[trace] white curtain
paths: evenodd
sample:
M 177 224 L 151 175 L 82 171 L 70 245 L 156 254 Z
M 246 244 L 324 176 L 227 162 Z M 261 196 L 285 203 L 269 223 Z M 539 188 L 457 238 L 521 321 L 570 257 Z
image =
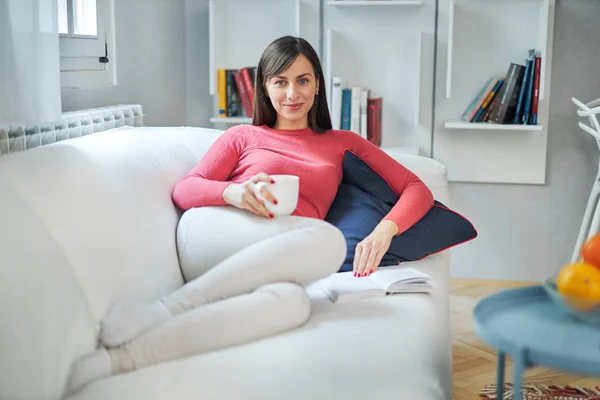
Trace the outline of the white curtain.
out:
M 0 0 L 0 125 L 19 125 L 51 123 L 60 120 L 62 107 L 61 103 L 60 82 L 58 23 L 57 12 L 57 0 Z

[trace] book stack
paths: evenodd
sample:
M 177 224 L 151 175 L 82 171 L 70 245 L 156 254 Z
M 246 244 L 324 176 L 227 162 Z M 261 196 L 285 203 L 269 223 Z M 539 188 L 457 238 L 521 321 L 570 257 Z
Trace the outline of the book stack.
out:
M 534 49 L 529 51 L 529 56 L 525 61 L 524 65 L 516 63 L 511 63 L 505 75 L 493 76 L 489 78 L 463 113 L 461 119 L 466 122 L 484 122 L 498 124 L 508 124 L 537 125 L 541 62 L 541 58 Z
M 370 97 L 370 89 L 356 85 L 345 85 L 343 79 L 336 75 L 332 80 L 330 111 L 333 129 L 349 130 L 358 134 L 377 146 L 381 146 L 382 136 L 382 97 Z
M 252 117 L 254 93 L 254 86 L 256 67 L 246 67 L 239 69 L 217 69 L 218 117 Z

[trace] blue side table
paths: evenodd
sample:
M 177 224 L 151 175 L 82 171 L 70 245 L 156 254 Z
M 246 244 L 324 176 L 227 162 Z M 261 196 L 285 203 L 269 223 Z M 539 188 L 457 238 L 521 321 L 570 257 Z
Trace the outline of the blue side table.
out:
M 571 373 L 593 376 L 600 376 L 600 327 L 581 322 L 568 315 L 551 299 L 542 286 L 533 286 L 513 289 L 506 289 L 485 298 L 476 305 L 474 312 L 474 323 L 476 333 L 491 346 L 497 350 L 497 399 L 503 398 L 505 360 L 507 355 L 513 359 L 513 400 L 520 398 L 523 374 L 526 368 L 537 366 L 543 366 Z

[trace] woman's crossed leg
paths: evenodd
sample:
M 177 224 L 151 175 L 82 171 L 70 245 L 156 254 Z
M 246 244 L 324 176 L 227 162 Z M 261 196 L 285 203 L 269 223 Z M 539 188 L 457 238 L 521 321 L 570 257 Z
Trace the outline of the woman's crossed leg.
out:
M 162 362 L 254 340 L 297 327 L 306 321 L 310 312 L 310 304 L 303 286 L 336 272 L 345 259 L 346 243 L 341 232 L 329 223 L 317 219 L 289 216 L 268 220 L 232 207 L 203 207 L 187 211 L 182 217 L 178 229 L 178 250 L 183 274 L 188 283 L 173 293 L 150 304 L 115 308 L 103 322 L 101 341 L 110 349 L 99 351 L 81 359 L 74 366 L 70 384 L 72 390 L 94 379 Z

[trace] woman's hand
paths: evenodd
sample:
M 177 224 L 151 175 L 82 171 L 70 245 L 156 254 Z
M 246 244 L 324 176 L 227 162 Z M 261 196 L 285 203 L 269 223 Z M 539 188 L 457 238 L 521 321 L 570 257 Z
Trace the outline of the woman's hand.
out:
M 382 220 L 373 231 L 373 232 L 359 243 L 356 246 L 353 268 L 354 275 L 360 277 L 367 276 L 376 270 L 380 263 L 382 258 L 389 248 L 393 237 L 398 233 L 398 227 L 394 222 L 386 220 Z
M 261 200 L 257 199 L 254 193 L 254 185 L 257 183 L 262 181 L 271 183 L 275 182 L 265 173 L 260 173 L 240 184 L 234 183 L 227 186 L 223 192 L 222 196 L 225 202 L 235 207 L 247 210 L 257 215 L 266 217 L 267 218 L 274 218 L 273 214 L 266 208 Z M 278 204 L 276 200 L 270 192 L 265 188 L 262 189 L 260 194 L 268 201 L 274 204 Z

